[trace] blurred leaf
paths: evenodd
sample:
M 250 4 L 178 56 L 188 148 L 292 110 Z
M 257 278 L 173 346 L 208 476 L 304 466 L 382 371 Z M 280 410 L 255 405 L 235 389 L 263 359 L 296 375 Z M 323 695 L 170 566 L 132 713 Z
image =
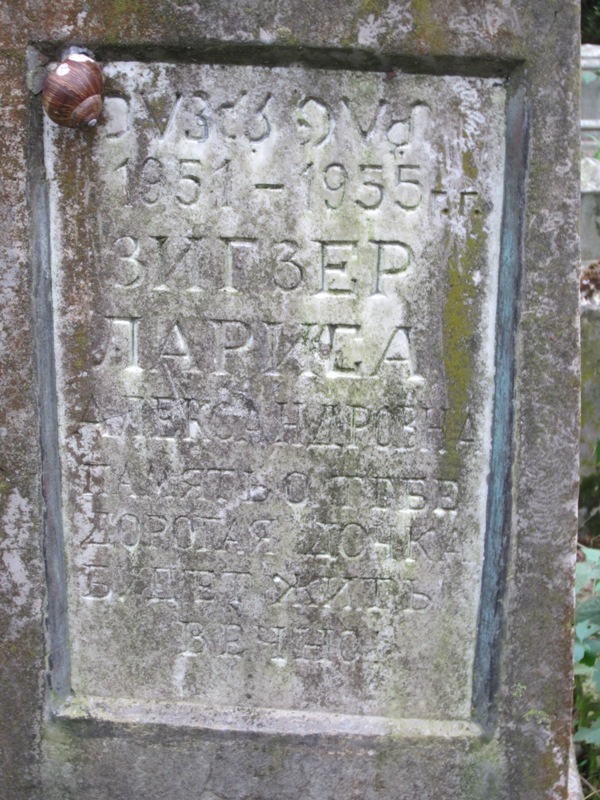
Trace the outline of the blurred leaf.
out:
M 600 654 L 600 640 L 596 639 L 586 639 L 581 642 L 588 654 L 590 654 L 595 660 Z
M 577 594 L 594 581 L 600 580 L 600 564 L 595 564 L 588 561 L 576 563 L 576 575 L 575 588 Z
M 580 562 L 576 564 L 576 569 L 575 590 L 577 594 L 591 581 L 591 575 L 593 570 L 593 566 L 587 562 Z
M 584 656 L 580 661 L 590 668 L 594 668 L 596 660 L 595 654 L 588 649 L 584 647 Z
M 586 558 L 586 562 L 578 562 L 583 563 L 600 564 L 600 549 L 589 548 L 582 545 L 580 548 Z
M 580 554 L 585 559 L 576 563 L 576 595 L 577 623 L 575 627 L 574 664 L 575 683 L 574 696 L 574 739 L 578 744 L 578 765 L 590 788 L 599 788 L 592 795 L 600 797 L 600 550 L 580 546 Z M 596 509 L 591 516 L 600 522 L 600 468 L 589 482 L 593 489 L 593 497 L 589 491 L 580 495 L 580 503 L 584 494 L 591 503 L 583 503 L 582 507 Z M 600 143 L 594 136 L 594 142 L 597 147 Z M 600 17 L 600 0 L 598 0 L 599 21 Z
M 576 625 L 575 632 L 577 640 L 583 641 L 596 633 L 600 630 L 600 625 L 592 623 L 588 620 L 584 620 Z
M 600 745 L 600 721 L 596 721 L 594 725 L 588 728 L 581 728 L 574 734 L 573 739 L 576 742 L 584 742 L 590 744 Z
M 594 669 L 593 678 L 594 684 L 597 691 L 600 691 L 600 663 L 598 660 Z M 598 722 L 600 723 L 600 719 Z
M 577 605 L 576 619 L 578 623 L 588 620 L 595 624 L 600 624 L 600 596 L 594 596 L 587 599 Z

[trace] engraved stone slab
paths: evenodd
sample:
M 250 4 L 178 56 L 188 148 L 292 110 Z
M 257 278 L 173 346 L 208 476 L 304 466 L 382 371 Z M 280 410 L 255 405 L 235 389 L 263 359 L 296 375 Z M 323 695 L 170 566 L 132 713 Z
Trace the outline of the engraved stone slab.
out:
M 470 714 L 485 524 L 494 380 L 494 339 L 504 163 L 504 84 L 494 79 L 408 75 L 294 68 L 117 63 L 106 66 L 107 92 L 105 123 L 87 137 L 46 124 L 46 169 L 51 182 L 52 260 L 63 502 L 73 689 L 77 695 L 382 716 L 465 720 Z M 86 203 L 74 202 L 73 179 L 86 187 Z

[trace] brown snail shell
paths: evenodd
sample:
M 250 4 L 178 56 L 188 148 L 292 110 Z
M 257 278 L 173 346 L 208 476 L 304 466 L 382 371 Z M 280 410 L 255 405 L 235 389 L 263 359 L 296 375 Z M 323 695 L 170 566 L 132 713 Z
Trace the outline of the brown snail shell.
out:
M 60 125 L 75 128 L 85 128 L 95 126 L 102 108 L 103 78 L 101 68 L 93 59 L 83 54 L 74 54 L 69 56 L 48 74 L 43 90 L 42 99 L 44 109 L 51 120 Z

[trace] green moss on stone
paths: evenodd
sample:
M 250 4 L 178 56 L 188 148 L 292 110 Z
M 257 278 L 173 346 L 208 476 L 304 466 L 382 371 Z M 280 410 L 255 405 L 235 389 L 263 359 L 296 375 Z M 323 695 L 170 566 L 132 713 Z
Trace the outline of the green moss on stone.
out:
M 469 150 L 464 152 L 462 156 L 462 162 L 463 172 L 466 177 L 472 180 L 476 179 L 478 175 L 478 170 L 476 165 L 474 156 L 473 152 Z
M 476 326 L 478 314 L 477 301 L 477 287 L 472 277 L 482 250 L 483 224 L 482 215 L 472 214 L 472 232 L 468 236 L 461 252 L 450 257 L 448 264 L 448 282 L 446 299 L 443 314 L 444 362 L 449 407 L 446 419 L 446 446 L 445 469 L 448 479 L 457 479 L 460 471 L 461 454 L 457 446 L 468 411 L 470 390 L 474 367 Z
M 495 800 L 500 794 L 499 788 L 503 782 L 503 774 L 504 770 L 502 756 L 497 741 L 493 740 L 474 747 L 471 751 L 469 761 L 465 776 L 466 792 L 465 799 L 474 800 L 484 797 L 488 800 Z
M 108 24 L 104 34 L 105 41 L 109 44 L 121 41 L 130 34 L 132 30 L 148 30 L 156 29 L 159 22 L 164 26 L 164 16 L 160 14 L 160 9 L 156 3 L 139 0 L 113 0 L 112 9 L 108 11 L 111 7 L 107 6 L 107 17 Z
M 2 503 L 8 496 L 10 492 L 10 482 L 5 472 L 0 468 L 0 503 Z
M 144 4 L 141 0 L 113 0 L 113 9 L 116 16 L 121 17 L 128 15 L 134 16 L 135 15 L 143 14 Z
M 287 45 L 298 46 L 300 42 L 299 38 L 293 34 L 291 30 L 287 27 L 282 26 L 277 28 L 276 29 L 276 34 L 278 39 L 282 42 L 286 43 Z
M 416 36 L 425 43 L 430 51 L 436 51 L 441 52 L 445 50 L 446 42 L 446 30 L 443 24 L 439 20 L 435 9 L 429 0 L 412 0 L 412 9 Z
M 382 12 L 382 5 L 381 0 L 362 0 L 359 15 L 368 15 L 372 14 L 379 18 Z
M 76 370 L 84 370 L 86 364 L 88 347 L 87 330 L 83 327 L 78 327 L 74 333 L 75 351 L 73 355 L 73 364 Z

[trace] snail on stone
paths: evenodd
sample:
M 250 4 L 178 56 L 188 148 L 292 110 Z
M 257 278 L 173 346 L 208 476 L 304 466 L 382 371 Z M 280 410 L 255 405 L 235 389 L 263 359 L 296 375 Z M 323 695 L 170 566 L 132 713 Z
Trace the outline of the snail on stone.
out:
M 75 52 L 65 57 L 63 61 L 52 69 L 47 76 L 42 93 L 42 99 L 44 110 L 51 120 L 60 125 L 75 128 L 85 128 L 95 126 L 102 108 L 103 78 L 101 68 L 93 58 L 81 52 Z

